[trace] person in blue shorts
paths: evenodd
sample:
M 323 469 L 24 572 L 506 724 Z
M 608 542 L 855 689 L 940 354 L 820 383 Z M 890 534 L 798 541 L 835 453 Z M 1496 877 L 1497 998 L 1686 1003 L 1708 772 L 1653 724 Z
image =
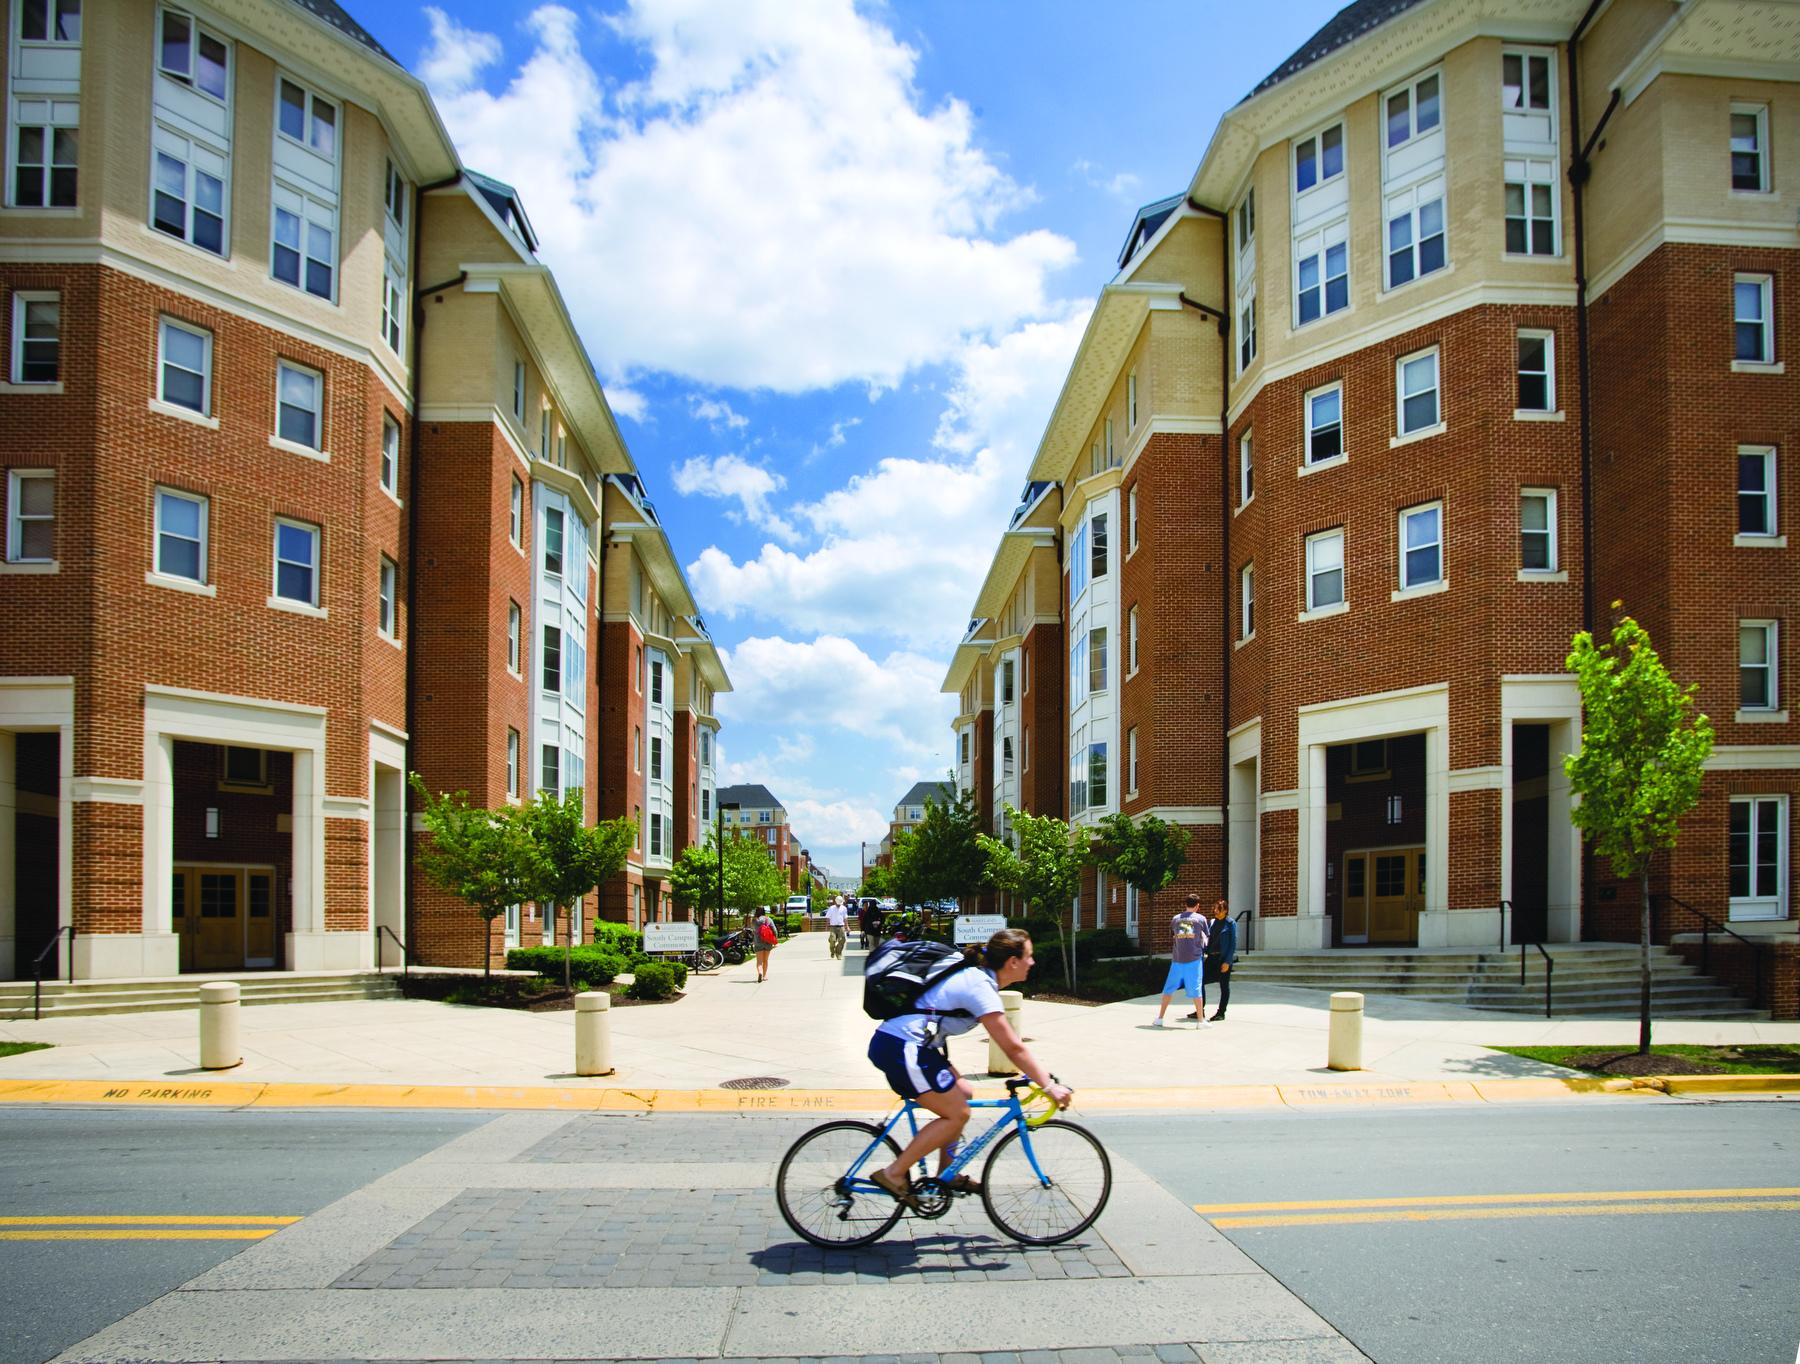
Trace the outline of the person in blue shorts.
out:
M 934 1114 L 892 1164 L 872 1173 L 872 1179 L 902 1202 L 914 1207 L 909 1171 L 930 1152 L 938 1151 L 940 1172 L 954 1159 L 955 1146 L 970 1117 L 971 1084 L 958 1073 L 948 1057 L 945 1039 L 964 1034 L 980 1024 L 1020 1073 L 1032 1080 L 1060 1107 L 1067 1107 L 1072 1091 L 1054 1081 L 1007 1022 L 999 992 L 1025 979 L 1034 963 L 1031 939 L 1020 929 L 1004 929 L 994 934 L 984 947 L 969 949 L 971 965 L 953 972 L 919 995 L 913 1012 L 882 1022 L 871 1039 L 867 1055 L 899 1097 L 912 1100 Z M 962 1174 L 949 1186 L 959 1193 L 978 1193 L 978 1183 Z
M 1184 989 L 1194 1004 L 1196 1015 L 1201 1012 L 1203 960 L 1209 934 L 1209 921 L 1200 911 L 1198 894 L 1189 894 L 1183 911 L 1172 917 L 1171 924 L 1171 965 L 1164 984 L 1159 1011 L 1151 1026 L 1165 1027 L 1164 1017 L 1177 990 Z M 1198 1026 L 1207 1027 L 1211 1024 L 1200 1018 Z

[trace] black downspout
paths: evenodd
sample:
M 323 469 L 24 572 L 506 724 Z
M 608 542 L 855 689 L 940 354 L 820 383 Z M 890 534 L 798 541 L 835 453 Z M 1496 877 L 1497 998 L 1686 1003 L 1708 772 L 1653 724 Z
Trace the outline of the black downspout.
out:
M 413 427 L 408 462 L 407 504 L 404 519 L 407 531 L 407 570 L 404 666 L 404 711 L 406 766 L 402 781 L 402 818 L 399 836 L 404 848 L 411 835 L 412 794 L 408 778 L 412 772 L 415 690 L 415 664 L 418 640 L 416 613 L 418 574 L 418 531 L 416 511 L 419 493 L 420 396 L 423 349 L 422 334 L 425 323 L 424 298 L 461 283 L 467 274 L 461 271 L 455 279 L 417 292 L 413 300 L 412 362 L 408 394 Z M 411 248 L 413 269 L 418 268 L 423 201 L 426 193 L 460 183 L 463 175 L 459 174 L 420 186 L 412 195 L 413 214 Z M 408 957 L 412 955 L 415 938 L 416 877 L 403 874 L 405 933 Z
M 1583 189 L 1591 169 L 1581 139 L 1579 63 L 1577 57 L 1579 39 L 1604 0 L 1592 0 L 1573 32 L 1566 46 L 1570 102 L 1571 140 L 1576 150 L 1569 167 L 1577 308 L 1578 395 L 1581 408 L 1578 422 L 1581 498 L 1582 629 L 1592 632 L 1595 620 L 1594 601 L 1592 483 L 1592 429 L 1590 411 L 1591 365 L 1583 209 Z
M 1221 483 L 1220 516 L 1221 648 L 1221 727 L 1227 733 L 1230 728 L 1232 625 L 1229 538 L 1231 515 L 1231 466 L 1229 433 L 1231 322 L 1228 312 L 1214 311 L 1187 298 L 1184 291 L 1181 301 L 1216 320 L 1221 341 Z M 1221 895 L 1228 897 L 1230 884 L 1229 867 L 1231 832 L 1229 813 L 1230 785 L 1230 746 L 1221 735 Z M 1206 206 L 1190 195 L 1185 199 L 1191 209 L 1221 221 L 1221 276 L 1223 308 L 1229 309 L 1232 301 L 1231 257 L 1232 245 L 1229 213 Z

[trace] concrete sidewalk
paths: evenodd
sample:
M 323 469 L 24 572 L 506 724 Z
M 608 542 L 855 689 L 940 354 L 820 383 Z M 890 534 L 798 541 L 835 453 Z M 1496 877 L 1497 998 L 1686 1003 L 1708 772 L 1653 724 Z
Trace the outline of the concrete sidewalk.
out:
M 462 1086 L 556 1086 L 575 1089 L 710 1090 L 736 1078 L 773 1077 L 791 1091 L 874 1090 L 880 1085 L 864 1054 L 873 1023 L 860 1011 L 862 953 L 852 943 L 843 962 L 830 961 L 825 934 L 800 934 L 775 951 L 769 981 L 758 985 L 752 963 L 690 978 L 685 997 L 669 1005 L 618 1007 L 610 1012 L 616 1074 L 599 1080 L 573 1077 L 573 1012 L 530 1013 L 412 1001 L 365 1001 L 260 1006 L 241 1010 L 244 1065 L 220 1074 L 198 1071 L 196 1010 L 0 1023 L 0 1040 L 52 1042 L 54 1049 L 0 1059 L 0 1080 L 166 1081 L 205 1078 L 233 1083 Z M 1637 1027 L 1632 1020 L 1545 1020 L 1369 995 L 1364 1028 L 1364 1071 L 1344 1074 L 1326 1070 L 1328 1015 L 1326 994 L 1257 985 L 1253 955 L 1238 976 L 1229 1020 L 1204 1030 L 1177 1021 L 1187 1008 L 1178 1000 L 1165 1029 L 1154 1029 L 1155 997 L 1096 1007 L 1026 1001 L 1023 1030 L 1038 1057 L 1076 1089 L 1151 1090 L 1222 1086 L 1349 1086 L 1567 1076 L 1568 1072 L 1488 1050 L 1489 1045 L 1635 1044 Z M 1800 1023 L 1657 1023 L 1658 1042 L 1800 1042 Z M 985 1034 L 979 1030 L 951 1046 L 957 1066 L 972 1075 L 987 1071 Z M 1344 988 L 1355 988 L 1348 962 Z

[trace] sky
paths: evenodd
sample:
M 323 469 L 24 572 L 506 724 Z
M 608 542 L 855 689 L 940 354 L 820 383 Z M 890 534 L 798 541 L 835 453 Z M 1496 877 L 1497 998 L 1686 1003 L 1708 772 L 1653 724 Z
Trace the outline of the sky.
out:
M 1218 119 L 1338 8 L 1318 0 L 1083 4 L 1073 0 L 614 0 L 591 6 L 487 0 L 342 0 L 353 15 L 430 88 L 465 164 L 516 186 L 735 687 L 718 700 L 720 783 L 761 782 L 786 806 L 795 836 L 831 874 L 855 876 L 865 841 L 871 861 L 894 806 L 913 782 L 947 774 L 956 699 L 938 690 L 1087 321 L 1140 205 L 1186 190 Z

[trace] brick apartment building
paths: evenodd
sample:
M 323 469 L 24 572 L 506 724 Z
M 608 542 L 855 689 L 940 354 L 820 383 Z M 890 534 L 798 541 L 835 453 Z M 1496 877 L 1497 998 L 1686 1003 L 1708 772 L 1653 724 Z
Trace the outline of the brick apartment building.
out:
M 424 88 L 330 0 L 236 0 L 230 5 L 8 4 L 6 176 L 0 263 L 8 339 L 0 441 L 7 537 L 0 577 L 0 721 L 0 975 L 30 974 L 37 953 L 70 929 L 77 977 L 369 967 L 379 929 L 409 941 L 419 961 L 468 965 L 550 931 L 528 906 L 492 926 L 412 877 L 406 772 L 494 807 L 545 789 L 585 791 L 590 812 L 644 814 L 642 855 L 598 900 L 613 918 L 656 913 L 662 875 L 711 792 L 715 694 L 730 687 L 515 193 L 461 165 Z M 660 740 L 660 757 L 629 767 L 638 730 Z
M 1102 291 L 951 666 L 959 779 L 997 824 L 1003 801 L 1087 824 L 1115 809 L 1177 821 L 1192 832 L 1184 890 L 1254 909 L 1260 948 L 1635 938 L 1636 895 L 1581 850 L 1560 759 L 1578 746 L 1582 711 L 1564 656 L 1583 625 L 1609 631 L 1614 599 L 1646 625 L 1675 677 L 1694 681 L 1718 735 L 1700 803 L 1655 874 L 1663 936 L 1699 927 L 1699 913 L 1779 943 L 1792 996 L 1794 824 L 1800 796 L 1800 734 L 1791 705 L 1800 562 L 1789 542 L 1793 450 L 1800 447 L 1800 378 L 1785 368 L 1800 346 L 1800 34 L 1725 0 L 1554 0 L 1504 14 L 1471 0 L 1357 0 L 1223 117 L 1187 190 L 1139 211 L 1113 280 Z M 1164 948 L 1166 905 L 1140 926 L 1135 894 L 1090 872 L 1077 909 L 1083 923 L 1121 925 Z
M 766 786 L 753 782 L 719 788 L 717 796 L 725 835 L 753 838 L 765 843 L 773 862 L 792 894 L 809 894 L 811 883 L 810 858 L 790 828 L 786 809 Z

